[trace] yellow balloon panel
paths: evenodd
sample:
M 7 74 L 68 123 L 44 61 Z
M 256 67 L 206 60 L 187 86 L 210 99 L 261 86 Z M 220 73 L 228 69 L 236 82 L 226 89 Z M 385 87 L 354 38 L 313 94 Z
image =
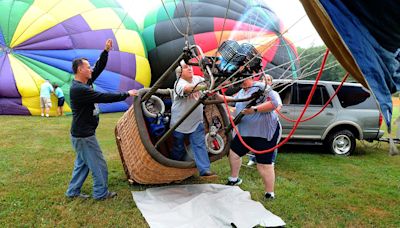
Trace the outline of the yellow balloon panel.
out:
M 136 76 L 135 80 L 140 83 L 145 87 L 149 87 L 150 86 L 151 78 L 151 71 L 149 63 L 147 59 L 143 57 L 136 55 Z
M 97 30 L 115 28 L 125 29 L 125 27 L 122 22 L 118 15 L 111 9 L 109 8 L 100 8 L 98 9 L 92 10 L 86 13 L 83 13 L 82 16 L 86 21 L 92 30 Z
M 130 53 L 144 57 L 146 57 L 146 52 L 139 34 L 135 31 L 131 30 L 120 29 L 118 30 L 113 30 L 117 40 L 119 49 L 121 51 Z
M 25 97 L 38 97 L 40 93 L 40 86 L 44 81 L 44 79 L 31 69 L 17 59 L 12 55 L 9 55 L 9 59 L 11 67 L 13 71 L 15 81 L 18 91 L 24 100 Z
M 61 0 L 57 1 L 41 0 L 36 0 L 24 15 L 21 20 L 12 39 L 11 43 L 11 47 L 17 46 L 19 44 L 46 30 L 63 21 L 69 18 L 84 12 L 90 11 L 91 9 L 95 9 L 95 6 L 88 1 L 76 0 Z

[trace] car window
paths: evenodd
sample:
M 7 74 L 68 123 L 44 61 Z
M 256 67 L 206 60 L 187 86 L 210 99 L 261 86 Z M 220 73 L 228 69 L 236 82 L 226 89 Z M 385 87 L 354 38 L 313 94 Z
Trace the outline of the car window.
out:
M 345 108 L 366 109 L 377 109 L 377 105 L 374 99 L 368 91 L 362 87 L 358 86 L 344 85 L 339 91 L 337 95 L 338 98 L 342 107 Z M 332 85 L 335 90 L 338 88 L 338 85 Z
M 318 85 L 312 98 L 310 105 L 319 106 L 323 106 L 329 99 L 330 98 L 327 91 L 326 92 L 326 87 L 322 85 Z M 294 101 L 293 104 L 299 104 L 304 105 L 306 102 L 313 86 L 314 85 L 308 84 L 298 84 L 298 90 L 297 97 L 298 97 L 297 101 Z
M 287 104 L 291 104 L 292 96 L 292 89 L 293 85 L 287 84 L 279 84 L 274 86 L 274 90 L 279 93 L 280 97 L 282 101 L 282 104 L 287 105 Z

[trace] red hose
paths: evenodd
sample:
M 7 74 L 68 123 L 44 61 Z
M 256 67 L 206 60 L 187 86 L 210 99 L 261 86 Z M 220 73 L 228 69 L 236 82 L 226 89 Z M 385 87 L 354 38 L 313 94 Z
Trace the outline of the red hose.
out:
M 299 121 L 301 122 L 305 122 L 317 116 L 327 107 L 334 97 L 335 97 L 342 86 L 344 82 L 345 82 L 349 75 L 349 73 L 347 72 L 342 80 L 340 85 L 339 86 L 335 91 L 335 92 L 325 104 L 320 111 L 313 115 L 305 119 Z M 284 119 L 289 122 L 296 122 L 296 120 L 294 120 L 290 119 L 283 114 L 277 110 L 275 111 Z
M 329 49 L 327 49 L 324 56 L 320 69 L 315 82 L 309 95 L 304 108 L 301 114 L 297 120 L 294 126 L 287 137 L 282 141 L 280 143 L 269 149 L 260 151 L 254 149 L 245 143 L 236 126 L 233 121 L 233 119 L 230 113 L 225 95 L 226 94 L 222 91 L 223 96 L 224 94 L 224 102 L 229 118 L 231 124 L 232 124 L 233 128 L 235 131 L 237 136 L 242 144 L 248 149 L 252 152 L 256 154 L 262 154 L 271 152 L 278 148 L 287 142 L 294 133 L 299 123 L 310 103 L 315 91 L 317 87 L 318 82 L 322 74 L 327 58 L 329 54 Z

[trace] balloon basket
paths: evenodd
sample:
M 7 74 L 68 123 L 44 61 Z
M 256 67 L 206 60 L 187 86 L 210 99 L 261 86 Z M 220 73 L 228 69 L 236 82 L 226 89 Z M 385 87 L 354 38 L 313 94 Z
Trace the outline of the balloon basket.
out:
M 129 182 L 143 184 L 165 184 L 175 182 L 179 182 L 194 175 L 197 171 L 194 161 L 188 155 L 186 160 L 182 161 L 177 161 L 169 158 L 173 137 L 169 137 L 163 144 L 155 148 L 154 144 L 159 137 L 152 136 L 149 132 L 148 125 L 143 110 L 143 106 L 141 101 L 142 97 L 149 89 L 142 89 L 137 97 L 134 98 L 133 104 L 118 121 L 115 130 L 116 141 L 124 170 Z M 218 119 L 220 127 L 217 133 L 223 140 L 224 148 L 221 153 L 217 154 L 209 153 L 210 163 L 218 160 L 228 153 L 230 142 L 233 139 L 231 133 L 225 133 L 225 127 L 229 124 L 226 112 L 221 104 L 204 105 L 204 117 L 205 135 Z M 170 99 L 171 89 L 158 89 L 155 94 L 163 99 Z M 168 106 L 165 111 L 168 112 Z

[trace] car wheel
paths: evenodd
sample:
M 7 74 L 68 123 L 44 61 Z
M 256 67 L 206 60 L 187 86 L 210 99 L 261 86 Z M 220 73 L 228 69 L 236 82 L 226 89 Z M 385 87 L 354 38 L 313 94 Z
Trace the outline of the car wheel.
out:
M 351 131 L 347 130 L 340 130 L 329 135 L 326 142 L 326 145 L 332 153 L 336 155 L 347 156 L 351 154 L 355 149 L 355 147 L 356 143 L 354 134 Z

